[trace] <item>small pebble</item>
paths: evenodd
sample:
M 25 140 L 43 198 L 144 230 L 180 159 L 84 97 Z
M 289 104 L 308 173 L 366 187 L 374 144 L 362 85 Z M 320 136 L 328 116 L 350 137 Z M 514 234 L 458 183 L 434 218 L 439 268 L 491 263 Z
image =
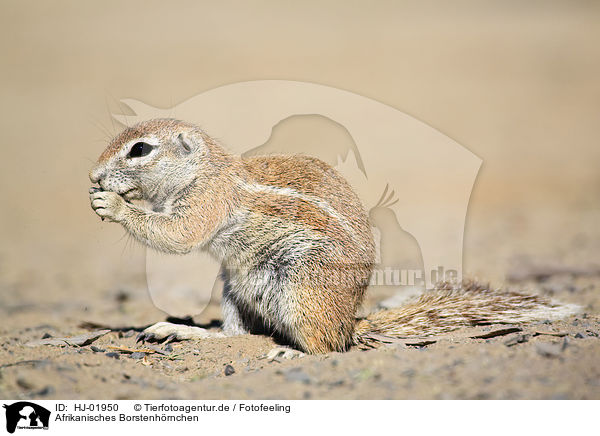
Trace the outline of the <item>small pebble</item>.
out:
M 27 379 L 23 377 L 18 377 L 20 378 L 17 378 L 16 382 L 19 387 L 26 390 L 30 390 L 34 388 L 34 387 Z
M 46 396 L 54 393 L 55 391 L 54 387 L 49 385 L 46 386 L 37 392 L 36 392 L 32 395 L 37 396 Z
M 100 348 L 93 345 L 89 348 L 93 351 L 96 352 L 105 352 L 105 349 Z
M 146 353 L 142 352 L 133 352 L 129 357 L 133 359 L 139 360 L 137 359 L 142 359 L 145 357 Z
M 414 369 L 410 368 L 401 372 L 401 375 L 406 377 L 411 378 L 415 376 L 416 372 Z
M 297 367 L 288 370 L 284 372 L 284 377 L 289 381 L 293 381 L 300 382 L 306 384 L 310 384 L 311 380 L 310 376 L 304 372 L 301 368 Z
M 229 376 L 235 373 L 235 370 L 233 366 L 228 364 L 228 365 L 225 366 L 224 373 L 227 376 Z
M 537 353 L 544 357 L 551 358 L 558 357 L 564 349 L 560 346 L 555 344 L 545 343 L 536 343 L 536 349 Z
M 582 333 L 578 332 L 579 333 L 576 333 L 574 337 L 578 339 L 581 339 L 585 337 Z
M 117 359 L 117 360 L 121 358 L 120 357 L 119 353 L 115 352 L 107 352 L 109 353 L 105 353 L 105 356 Z
M 516 336 L 510 338 L 505 341 L 504 340 L 504 345 L 508 347 L 509 347 L 522 343 L 528 342 L 528 336 L 526 335 L 514 335 Z
M 173 347 L 171 343 L 167 344 L 163 347 L 164 352 L 171 353 L 173 351 Z
M 115 300 L 119 303 L 121 304 L 129 300 L 129 293 L 123 290 L 119 290 L 116 294 L 115 296 Z
M 42 337 L 41 338 L 41 339 L 45 339 L 52 338 L 52 335 L 46 332 L 47 333 L 44 333 Z

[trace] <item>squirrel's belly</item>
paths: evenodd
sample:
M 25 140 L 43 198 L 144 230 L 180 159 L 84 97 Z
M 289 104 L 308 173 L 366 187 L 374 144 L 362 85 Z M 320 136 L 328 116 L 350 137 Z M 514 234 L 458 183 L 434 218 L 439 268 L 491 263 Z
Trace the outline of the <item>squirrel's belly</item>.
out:
M 353 256 L 358 250 L 331 235 L 309 227 L 296 220 L 254 212 L 246 211 L 235 216 L 213 239 L 213 250 L 223 253 L 223 276 L 226 293 L 244 319 L 251 321 L 247 324 L 282 334 L 297 343 L 316 337 L 328 337 L 334 332 L 341 337 L 340 344 L 344 344 L 353 327 L 356 307 L 362 298 L 368 274 L 361 262 L 357 262 Z M 322 325 L 329 333 L 319 332 Z

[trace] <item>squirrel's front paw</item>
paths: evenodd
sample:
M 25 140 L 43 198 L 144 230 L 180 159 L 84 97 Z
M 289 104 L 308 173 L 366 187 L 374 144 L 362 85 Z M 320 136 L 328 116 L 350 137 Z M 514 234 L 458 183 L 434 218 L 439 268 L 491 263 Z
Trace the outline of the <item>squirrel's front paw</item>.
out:
M 122 220 L 124 210 L 126 206 L 125 200 L 117 193 L 108 191 L 101 191 L 96 188 L 90 188 L 90 200 L 92 209 L 103 219 L 108 219 L 115 222 L 118 222 Z

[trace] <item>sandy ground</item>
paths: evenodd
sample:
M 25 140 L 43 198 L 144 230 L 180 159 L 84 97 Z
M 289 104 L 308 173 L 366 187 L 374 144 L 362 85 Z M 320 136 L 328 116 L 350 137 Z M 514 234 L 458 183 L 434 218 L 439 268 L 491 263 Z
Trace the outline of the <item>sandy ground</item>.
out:
M 11 328 L 3 327 L 1 336 L 2 360 L 1 395 L 6 398 L 195 398 L 306 399 L 310 398 L 345 399 L 600 399 L 600 305 L 597 276 L 577 276 L 581 272 L 569 266 L 582 264 L 573 260 L 569 263 L 556 263 L 533 266 L 520 264 L 509 271 L 513 275 L 551 273 L 558 265 L 567 266 L 567 271 L 541 280 L 524 280 L 512 285 L 518 288 L 535 291 L 559 300 L 584 306 L 581 314 L 562 321 L 519 326 L 523 330 L 487 339 L 473 337 L 503 329 L 508 326 L 490 326 L 464 329 L 436 339 L 434 344 L 419 346 L 396 344 L 369 351 L 352 350 L 348 352 L 298 358 L 269 360 L 264 355 L 277 345 L 269 337 L 253 336 L 175 343 L 170 346 L 154 345 L 162 353 L 151 353 L 145 359 L 110 347 L 137 349 L 145 347 L 134 344 L 137 333 L 132 327 L 141 328 L 151 322 L 164 319 L 156 314 L 143 291 L 137 293 L 113 290 L 83 293 L 75 287 L 64 284 L 64 292 L 34 298 L 23 293 L 9 302 L 3 301 L 3 317 L 11 322 Z M 89 345 L 81 347 L 23 346 L 26 342 L 49 336 L 60 337 L 88 332 L 77 325 L 84 320 L 119 326 L 124 330 L 109 333 Z M 44 285 L 23 278 L 10 286 L 15 290 Z M 204 319 L 219 318 L 218 306 L 215 301 L 203 315 Z M 233 368 L 234 374 L 226 375 L 228 365 Z M 580 244 L 581 235 L 577 232 L 575 244 Z
M 600 94 L 599 9 L 592 3 L 461 2 L 452 6 L 385 3 L 369 10 L 332 3 L 295 6 L 281 3 L 219 6 L 157 3 L 150 5 L 109 3 L 102 8 L 66 2 L 51 5 L 4 2 L 1 15 L 0 123 L 3 133 L 0 169 L 0 398 L 111 398 L 466 399 L 600 399 L 600 190 L 597 116 Z M 563 321 L 522 326 L 520 331 L 485 339 L 473 337 L 506 327 L 465 328 L 425 346 L 392 345 L 378 349 L 270 361 L 262 357 L 276 345 L 269 337 L 249 336 L 159 346 L 143 360 L 109 347 L 134 347 L 137 330 L 167 317 L 153 305 L 146 287 L 144 249 L 129 241 L 117 225 L 100 222 L 89 208 L 87 171 L 119 126 L 112 126 L 109 113 L 119 111 L 116 99 L 131 97 L 165 108 L 217 85 L 263 78 L 303 80 L 331 85 L 374 98 L 422 119 L 476 153 L 484 162 L 472 195 L 465 229 L 464 266 L 465 274 L 582 306 L 582 313 Z M 310 118 L 288 120 L 278 125 L 264 149 L 284 149 L 289 140 L 341 144 L 351 140 L 338 125 Z M 87 333 L 82 321 L 123 328 L 82 347 L 24 346 L 45 336 L 62 337 Z M 217 292 L 206 311 L 193 319 L 201 325 L 220 318 Z M 364 306 L 368 312 L 391 292 L 373 288 Z

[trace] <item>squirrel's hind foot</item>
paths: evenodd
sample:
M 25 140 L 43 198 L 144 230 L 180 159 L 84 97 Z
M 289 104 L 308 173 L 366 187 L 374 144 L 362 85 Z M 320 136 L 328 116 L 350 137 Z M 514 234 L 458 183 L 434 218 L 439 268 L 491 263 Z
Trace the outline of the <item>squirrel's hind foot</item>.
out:
M 200 327 L 177 324 L 166 322 L 159 322 L 147 328 L 138 335 L 136 342 L 169 342 L 187 340 L 194 340 L 218 337 L 226 337 L 222 332 L 212 332 Z

